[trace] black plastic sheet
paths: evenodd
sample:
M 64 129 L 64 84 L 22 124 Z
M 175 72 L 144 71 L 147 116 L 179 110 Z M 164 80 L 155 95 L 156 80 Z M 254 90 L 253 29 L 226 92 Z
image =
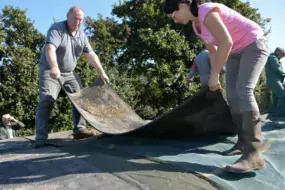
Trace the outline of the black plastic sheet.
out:
M 180 138 L 215 133 L 217 134 L 222 133 L 236 133 L 236 129 L 234 125 L 227 105 L 222 95 L 219 91 L 215 92 L 210 92 L 207 88 L 203 88 L 197 93 L 179 106 L 150 122 L 145 121 L 133 111 L 131 107 L 122 100 L 109 84 L 104 85 L 98 81 L 76 93 L 72 94 L 67 93 L 67 95 L 83 117 L 96 129 L 106 134 L 117 135 L 126 134 L 151 137 L 166 138 Z

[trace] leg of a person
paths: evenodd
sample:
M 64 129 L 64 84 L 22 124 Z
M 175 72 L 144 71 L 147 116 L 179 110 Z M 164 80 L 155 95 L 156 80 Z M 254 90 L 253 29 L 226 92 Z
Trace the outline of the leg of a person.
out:
M 237 90 L 237 86 L 238 74 L 240 62 L 240 55 L 238 54 L 234 55 L 230 55 L 227 61 L 226 69 L 227 67 L 226 74 L 226 94 L 228 103 L 232 114 L 240 114 L 240 110 L 238 100 L 239 100 Z
M 268 50 L 267 43 L 265 39 L 260 39 L 248 46 L 242 51 L 242 55 L 240 65 L 237 86 L 237 91 L 239 99 L 239 103 L 242 114 L 242 127 L 244 139 L 244 148 L 242 157 L 232 165 L 227 166 L 227 170 L 233 172 L 238 173 L 242 173 L 249 172 L 256 169 L 261 169 L 265 168 L 265 163 L 261 155 L 262 143 L 262 138 L 260 121 L 259 116 L 259 109 L 254 96 L 254 89 L 267 59 L 268 54 Z
M 249 111 L 254 111 L 259 112 L 259 109 L 256 101 L 254 95 L 254 89 L 258 81 L 265 64 L 268 56 L 268 52 L 267 43 L 266 39 L 259 39 L 254 43 L 245 48 L 242 55 L 241 60 L 238 78 L 237 89 L 239 100 L 239 102 L 240 108 L 242 112 Z
M 275 112 L 277 108 L 277 102 L 278 98 L 273 92 L 272 90 L 272 96 L 273 106 L 274 110 L 273 108 L 274 112 Z
M 70 93 L 74 93 L 82 89 L 82 86 L 80 78 L 78 76 L 75 72 L 72 72 L 64 77 L 64 84 L 63 84 L 66 91 Z M 86 121 L 80 114 L 76 108 L 72 105 L 72 114 L 74 125 L 73 132 L 76 133 L 80 130 L 85 129 L 86 127 Z
M 276 114 L 277 117 L 284 117 L 285 115 L 285 98 L 283 97 L 277 97 L 277 101 Z
M 36 141 L 46 141 L 48 137 L 48 128 L 51 111 L 52 111 L 54 102 L 57 98 L 61 88 L 59 82 L 56 80 L 50 77 L 49 70 L 41 73 L 40 72 L 39 81 L 39 87 L 40 85 L 39 94 L 39 103 L 36 110 Z
M 230 55 L 227 61 L 226 69 L 226 93 L 228 102 L 234 123 L 237 129 L 238 133 L 238 140 L 236 144 L 230 149 L 223 152 L 222 153 L 223 155 L 228 156 L 239 154 L 241 154 L 243 149 L 243 144 L 242 125 L 242 121 L 238 100 L 238 96 L 236 88 L 237 81 L 238 77 L 238 73 L 240 61 L 240 57 L 242 57 L 238 54 L 234 54 L 236 55 Z
M 284 115 L 284 110 L 282 109 L 285 109 L 284 107 L 284 103 L 283 102 L 285 98 L 285 90 L 283 85 L 281 81 L 268 81 L 268 85 L 271 90 L 273 95 L 273 99 L 274 111 L 276 113 L 272 114 L 278 117 Z
M 276 99 L 277 101 L 276 97 L 273 92 L 269 87 L 268 85 L 268 104 L 269 104 L 268 108 L 268 112 L 271 113 L 275 112 L 277 104 Z
M 275 96 L 283 98 L 284 96 L 285 98 L 285 89 L 281 81 L 268 81 L 268 85 L 270 89 L 271 89 Z

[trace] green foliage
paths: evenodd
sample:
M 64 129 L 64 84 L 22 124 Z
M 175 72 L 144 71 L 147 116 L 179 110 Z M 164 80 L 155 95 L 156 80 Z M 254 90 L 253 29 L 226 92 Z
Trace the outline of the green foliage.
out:
M 194 58 L 196 49 L 200 46 L 199 42 L 194 45 L 191 42 L 184 34 L 187 27 L 175 25 L 163 14 L 161 9 L 162 1 L 128 1 L 114 7 L 113 12 L 116 16 L 123 19 L 123 24 L 127 23 L 130 30 L 126 45 L 123 52 L 118 59 L 118 63 L 120 72 L 126 72 L 131 76 L 139 76 L 143 82 L 134 87 L 140 92 L 137 105 L 132 105 L 141 116 L 148 119 L 153 118 L 178 105 L 189 95 L 189 91 L 184 86 L 187 69 L 186 67 L 189 61 Z M 196 90 L 190 92 L 194 93 Z
M 98 16 L 97 20 L 87 17 L 86 23 L 85 26 L 85 31 L 87 35 L 89 35 L 92 47 L 96 50 L 96 52 L 100 58 L 100 62 L 104 63 L 104 67 L 108 70 L 108 69 L 116 64 L 116 58 L 118 57 L 122 50 L 127 40 L 128 33 L 128 29 L 127 25 L 123 24 L 118 24 L 113 18 L 109 18 L 103 19 L 101 15 L 98 15 Z
M 8 53 L 4 56 L 2 60 L 3 67 L 0 71 L 0 100 L 1 114 L 9 113 L 9 114 L 13 115 L 24 122 L 27 126 L 27 128 L 34 128 L 35 114 L 35 110 L 38 100 L 38 90 L 37 86 L 38 82 L 38 59 L 44 40 L 44 36 L 37 31 L 34 27 L 32 21 L 25 16 L 26 12 L 10 6 L 6 6 L 0 15 L 0 48 Z
M 29 49 L 38 56 L 41 52 L 41 48 L 43 47 L 44 41 L 44 36 L 35 29 L 33 23 L 30 19 L 26 17 L 26 11 L 20 10 L 19 8 L 15 8 L 11 6 L 7 6 L 1 11 L 4 12 L 0 15 L 1 31 L 0 36 L 2 37 L 3 41 L 1 39 L 1 45 L 3 45 L 7 47 L 6 51 L 10 56 L 9 52 L 14 52 L 16 51 L 16 47 L 20 48 L 20 47 Z

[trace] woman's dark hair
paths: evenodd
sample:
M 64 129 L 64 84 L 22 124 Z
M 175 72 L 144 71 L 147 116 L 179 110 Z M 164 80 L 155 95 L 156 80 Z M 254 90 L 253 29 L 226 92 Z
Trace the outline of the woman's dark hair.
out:
M 191 4 L 189 0 L 165 0 L 163 8 L 164 13 L 169 14 L 170 14 L 179 9 L 179 4 L 181 3 L 185 3 L 189 4 L 191 13 L 196 17 L 198 17 L 198 9 L 199 11 L 198 7 L 197 2 L 196 0 L 192 0 Z

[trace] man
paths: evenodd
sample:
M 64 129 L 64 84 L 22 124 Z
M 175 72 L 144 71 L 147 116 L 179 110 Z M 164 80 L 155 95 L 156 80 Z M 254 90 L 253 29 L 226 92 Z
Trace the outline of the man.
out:
M 281 116 L 285 116 L 285 90 L 283 82 L 284 82 L 285 72 L 280 61 L 285 55 L 285 51 L 283 48 L 277 47 L 276 49 L 268 58 L 266 65 L 265 64 L 266 80 L 267 84 L 272 92 L 276 111 L 277 112 L 273 115 L 279 117 Z
M 188 88 L 190 87 L 190 83 L 194 81 L 193 80 L 196 74 L 199 74 L 200 76 L 200 81 L 203 86 L 208 86 L 209 78 L 211 70 L 211 68 L 209 54 L 208 50 L 204 49 L 195 57 L 195 58 L 192 66 L 189 73 L 187 78 L 186 87 Z M 225 72 L 225 68 L 222 68 L 222 70 L 220 74 L 222 74 Z
M 67 14 L 67 20 L 53 24 L 48 31 L 46 39 L 46 44 L 40 59 L 40 71 L 39 75 L 40 81 L 40 88 L 39 103 L 36 112 L 36 137 L 34 147 L 36 148 L 44 146 L 48 137 L 48 127 L 50 115 L 55 101 L 56 100 L 61 89 L 60 81 L 67 92 L 74 93 L 82 89 L 81 83 L 79 78 L 74 71 L 77 64 L 77 61 L 83 51 L 85 56 L 95 69 L 99 72 L 101 79 L 105 82 L 109 83 L 109 79 L 102 67 L 98 57 L 92 49 L 84 32 L 79 29 L 84 19 L 84 13 L 83 9 L 77 6 L 72 6 Z M 85 128 L 86 122 L 80 115 L 78 111 L 73 106 L 72 111 L 74 125 L 73 134 L 74 139 L 86 138 L 93 135 L 93 133 Z
M 0 140 L 13 138 L 17 136 L 15 129 L 16 130 L 22 128 L 26 127 L 25 126 L 21 121 L 19 121 L 12 116 L 8 114 L 6 114 L 2 116 L 2 122 L 3 126 L 0 127 Z
M 208 50 L 204 49 L 195 57 L 195 58 L 192 66 L 189 73 L 187 78 L 186 87 L 188 88 L 190 87 L 190 83 L 193 82 L 195 75 L 199 73 L 200 77 L 200 81 L 204 87 L 208 85 L 209 77 L 211 70 L 209 55 L 209 54 Z

